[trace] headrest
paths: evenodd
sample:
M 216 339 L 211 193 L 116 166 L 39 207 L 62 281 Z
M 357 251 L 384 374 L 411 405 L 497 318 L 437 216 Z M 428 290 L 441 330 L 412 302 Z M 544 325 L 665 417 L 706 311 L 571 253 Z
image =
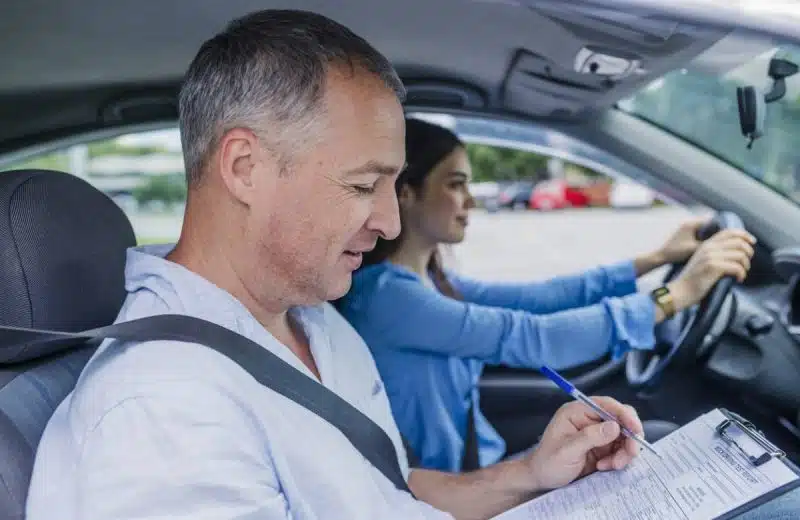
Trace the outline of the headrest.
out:
M 0 325 L 73 331 L 77 331 L 109 324 L 114 321 L 125 298 L 124 275 L 126 248 L 135 245 L 135 236 L 131 225 L 124 213 L 110 198 L 81 178 L 62 172 L 39 170 L 0 171 L 0 319 Z M 52 352 L 55 348 L 8 348 L 0 348 L 0 363 L 11 363 L 39 357 Z

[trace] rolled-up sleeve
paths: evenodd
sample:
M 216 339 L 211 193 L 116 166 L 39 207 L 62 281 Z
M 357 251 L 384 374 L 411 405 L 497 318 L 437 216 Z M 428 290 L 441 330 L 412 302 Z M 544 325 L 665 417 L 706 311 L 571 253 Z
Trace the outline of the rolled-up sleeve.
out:
M 606 301 L 615 334 L 611 344 L 611 354 L 613 359 L 619 359 L 630 349 L 651 349 L 655 344 L 654 330 L 655 326 L 655 308 L 652 300 L 648 294 L 636 293 L 620 298 L 611 298 Z
M 390 347 L 415 349 L 444 355 L 479 359 L 487 363 L 534 369 L 544 364 L 557 368 L 564 368 L 596 360 L 610 352 L 617 358 L 630 348 L 650 349 L 654 343 L 654 312 L 652 303 L 646 294 L 634 294 L 623 297 L 605 298 L 593 305 L 542 315 L 516 309 L 485 305 L 449 298 L 411 278 L 397 277 L 372 295 L 369 310 L 370 327 Z
M 448 278 L 463 295 L 465 300 L 483 305 L 522 310 L 538 314 L 543 314 L 592 305 L 601 301 L 605 298 L 629 296 L 637 291 L 635 266 L 631 260 L 619 263 L 593 268 L 579 274 L 555 277 L 544 281 L 521 283 L 498 282 L 490 283 L 475 280 L 452 273 L 448 273 Z

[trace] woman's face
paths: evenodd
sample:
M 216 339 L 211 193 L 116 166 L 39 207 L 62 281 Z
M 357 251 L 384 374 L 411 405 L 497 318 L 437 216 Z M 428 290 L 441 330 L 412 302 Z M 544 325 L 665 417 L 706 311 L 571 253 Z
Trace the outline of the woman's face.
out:
M 469 191 L 469 184 L 472 174 L 468 156 L 464 148 L 458 147 L 437 164 L 426 178 L 421 190 L 416 192 L 407 185 L 401 189 L 400 200 L 405 232 L 413 232 L 432 244 L 461 242 L 464 238 L 468 220 L 468 211 L 475 207 L 475 202 Z

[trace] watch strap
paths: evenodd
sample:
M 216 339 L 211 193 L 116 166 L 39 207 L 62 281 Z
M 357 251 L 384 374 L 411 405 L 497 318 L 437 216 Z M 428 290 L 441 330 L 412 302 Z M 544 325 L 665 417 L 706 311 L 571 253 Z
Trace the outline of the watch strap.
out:
M 673 297 L 668 287 L 662 286 L 655 289 L 651 292 L 651 297 L 655 303 L 662 311 L 667 319 L 672 318 L 675 314 L 675 306 Z

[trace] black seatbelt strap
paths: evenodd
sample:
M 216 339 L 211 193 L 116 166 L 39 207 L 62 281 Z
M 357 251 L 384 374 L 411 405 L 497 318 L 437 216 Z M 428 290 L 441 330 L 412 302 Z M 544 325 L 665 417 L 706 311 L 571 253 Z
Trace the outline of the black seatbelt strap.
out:
M 466 433 L 464 443 L 464 449 L 462 459 L 462 471 L 472 471 L 480 468 L 479 455 L 479 448 L 476 427 L 474 409 L 474 403 L 470 405 L 467 414 Z
M 410 468 L 422 468 L 421 461 L 408 441 L 401 433 L 401 438 L 407 455 L 408 463 Z
M 301 405 L 339 429 L 358 451 L 399 489 L 411 493 L 401 471 L 394 445 L 384 430 L 368 417 L 335 393 L 311 378 L 257 343 L 235 332 L 214 323 L 190 316 L 169 314 L 152 316 L 79 332 L 68 332 L 0 326 L 0 348 L 18 347 L 28 345 L 61 342 L 68 340 L 114 339 L 138 342 L 168 340 L 201 344 L 226 356 L 235 362 L 263 385 Z

